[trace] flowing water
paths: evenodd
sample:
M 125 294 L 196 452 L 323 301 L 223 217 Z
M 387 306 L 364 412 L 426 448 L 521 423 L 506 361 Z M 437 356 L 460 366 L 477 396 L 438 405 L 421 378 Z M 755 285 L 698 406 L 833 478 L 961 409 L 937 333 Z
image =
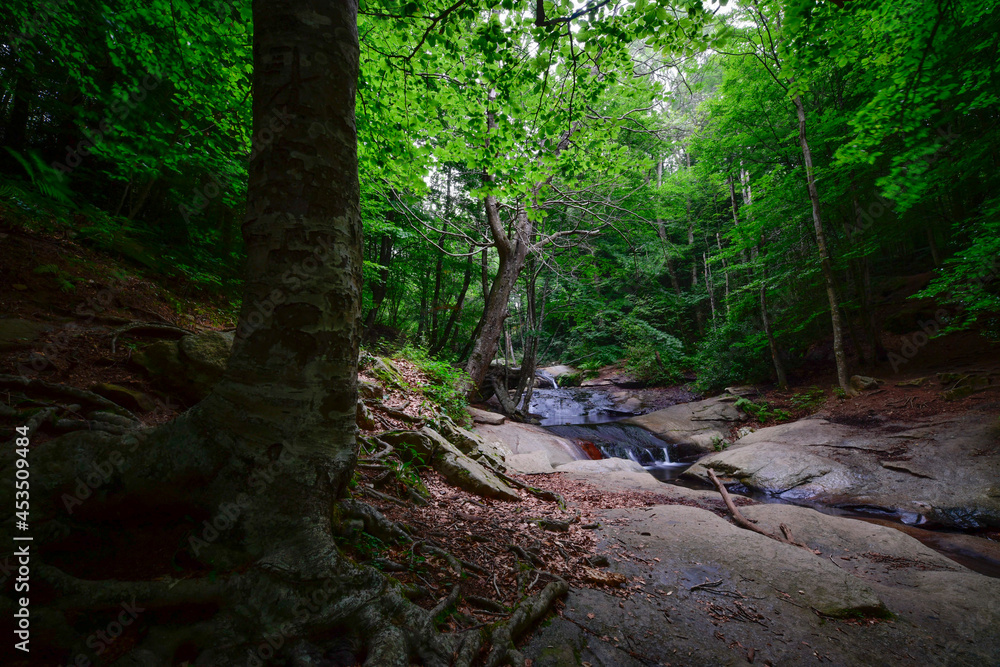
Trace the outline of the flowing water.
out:
M 556 435 L 575 441 L 587 450 L 594 446 L 605 457 L 627 458 L 637 462 L 652 475 L 661 481 L 675 483 L 694 488 L 709 488 L 695 481 L 678 480 L 679 475 L 692 464 L 676 461 L 670 445 L 642 428 L 619 422 L 633 413 L 616 410 L 614 402 L 605 390 L 586 388 L 559 388 L 552 377 L 553 388 L 534 390 L 530 409 L 531 413 L 541 417 L 541 425 Z M 914 537 L 946 556 L 973 570 L 992 577 L 1000 577 L 1000 561 L 993 552 L 981 551 L 966 545 L 947 545 L 947 531 L 923 531 Z M 808 506 L 824 513 L 869 521 L 873 521 L 873 513 L 801 501 L 789 501 L 763 494 L 751 493 L 745 489 L 732 488 L 731 491 L 755 498 L 759 502 L 775 502 Z M 883 516 L 894 521 L 906 520 L 899 516 Z
M 675 478 L 688 467 L 691 463 L 679 463 L 673 458 L 670 445 L 642 428 L 617 422 L 634 413 L 617 410 L 608 392 L 599 389 L 576 388 L 535 389 L 530 408 L 532 414 L 541 416 L 541 425 L 557 435 L 573 440 L 582 445 L 589 443 L 598 449 L 604 457 L 626 458 L 635 461 L 656 477 L 664 481 Z

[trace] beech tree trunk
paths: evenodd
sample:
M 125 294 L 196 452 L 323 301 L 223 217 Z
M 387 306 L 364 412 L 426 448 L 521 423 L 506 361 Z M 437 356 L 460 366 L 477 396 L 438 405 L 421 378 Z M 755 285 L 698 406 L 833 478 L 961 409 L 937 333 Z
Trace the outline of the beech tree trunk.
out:
M 815 180 L 811 154 L 806 133 L 806 118 L 801 96 L 797 94 L 792 98 L 797 112 L 799 128 L 799 139 L 805 166 L 808 192 L 811 203 L 814 228 L 820 260 L 828 297 L 832 323 L 834 352 L 839 386 L 845 392 L 851 393 L 848 375 L 839 305 L 835 287 L 835 279 L 826 241 L 820 209 L 820 202 Z

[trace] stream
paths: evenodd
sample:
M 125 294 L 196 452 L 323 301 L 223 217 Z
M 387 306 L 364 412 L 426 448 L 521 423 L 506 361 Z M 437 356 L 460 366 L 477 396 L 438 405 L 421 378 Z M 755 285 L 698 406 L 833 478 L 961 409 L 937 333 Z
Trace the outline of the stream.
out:
M 608 392 L 600 388 L 535 388 L 529 411 L 540 418 L 540 425 L 554 434 L 578 442 L 586 451 L 595 446 L 605 458 L 626 458 L 637 462 L 648 472 L 661 481 L 701 489 L 706 488 L 703 484 L 678 478 L 694 461 L 678 462 L 673 454 L 671 445 L 642 428 L 618 422 L 634 413 L 617 410 Z M 937 531 L 922 531 L 914 537 L 933 549 L 972 570 L 988 576 L 1000 578 L 1000 562 L 990 555 L 958 545 L 948 545 L 948 533 L 971 534 L 958 531 L 941 530 Z M 809 507 L 827 514 L 890 525 L 902 530 L 905 524 L 898 517 L 877 513 L 868 513 L 816 503 L 785 500 L 764 494 L 751 493 L 739 488 L 730 490 L 739 495 L 746 495 L 759 502 L 784 503 Z M 590 454 L 596 457 L 597 452 L 590 450 Z
M 536 389 L 532 397 L 530 412 L 541 417 L 541 425 L 554 434 L 579 442 L 587 449 L 586 443 L 593 445 L 607 458 L 626 458 L 637 462 L 661 482 L 675 479 L 692 464 L 679 462 L 672 458 L 670 445 L 642 428 L 618 422 L 634 413 L 617 410 L 607 391 L 587 388 L 556 388 L 552 389 Z

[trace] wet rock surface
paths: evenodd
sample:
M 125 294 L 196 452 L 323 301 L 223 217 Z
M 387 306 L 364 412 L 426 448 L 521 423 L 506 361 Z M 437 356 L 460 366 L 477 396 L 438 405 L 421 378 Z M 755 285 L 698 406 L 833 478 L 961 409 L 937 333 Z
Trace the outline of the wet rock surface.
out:
M 726 450 L 704 457 L 685 474 L 706 480 L 708 467 L 713 469 L 728 482 L 737 482 L 752 490 L 791 500 L 805 500 L 855 509 L 882 512 L 909 523 L 965 529 L 1000 526 L 1000 435 L 997 430 L 995 411 L 981 410 L 877 427 L 847 426 L 818 418 L 762 429 L 738 440 Z
M 625 419 L 623 423 L 636 425 L 651 432 L 661 439 L 675 446 L 679 457 L 683 458 L 697 456 L 710 452 L 729 438 L 729 431 L 734 424 L 746 419 L 746 415 L 736 408 L 731 397 L 723 396 L 705 400 L 675 405 L 647 414 Z
M 538 426 L 513 422 L 508 422 L 501 424 L 477 424 L 473 432 L 487 442 L 499 441 L 510 451 L 506 458 L 506 464 L 516 471 L 529 474 L 553 472 L 555 466 L 575 461 L 589 458 L 581 448 L 570 440 L 559 437 Z

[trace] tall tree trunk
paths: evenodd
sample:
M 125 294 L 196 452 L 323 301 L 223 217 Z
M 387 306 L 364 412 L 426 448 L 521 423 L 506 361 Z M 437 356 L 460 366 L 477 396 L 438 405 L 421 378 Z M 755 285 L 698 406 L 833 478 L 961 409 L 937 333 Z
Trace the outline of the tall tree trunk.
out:
M 686 218 L 688 225 L 688 248 L 692 263 L 691 268 L 691 290 L 692 296 L 696 292 L 698 283 L 698 266 L 697 257 L 694 251 L 695 235 L 695 223 L 692 215 L 690 191 L 686 188 L 685 195 Z M 701 307 L 696 303 L 694 306 L 694 310 L 698 331 L 701 336 L 704 332 L 704 319 Z M 690 155 L 685 149 L 685 160 L 688 174 L 690 175 L 691 163 Z
M 666 266 L 673 290 L 677 296 L 681 296 L 681 291 L 678 279 L 674 268 L 670 251 L 670 242 L 666 230 L 665 221 L 661 218 L 657 216 L 656 223 L 656 227 L 662 250 Z M 657 187 L 662 187 L 663 164 L 662 160 L 657 162 Z
M 800 95 L 796 94 L 793 99 L 798 118 L 799 130 L 799 139 L 806 171 L 807 188 L 812 207 L 812 214 L 818 251 L 827 292 L 832 322 L 834 352 L 839 386 L 844 392 L 851 393 L 849 382 L 839 305 L 835 287 L 835 278 L 831 261 L 826 242 L 820 208 L 820 201 L 816 185 L 811 153 L 806 134 L 806 115 Z
M 766 293 L 766 263 L 762 262 L 759 291 L 759 301 L 762 323 L 768 343 L 771 357 L 779 387 L 784 390 L 788 388 L 787 376 L 779 352 L 767 308 Z M 752 204 L 752 192 L 749 180 L 749 174 L 741 169 L 740 178 L 744 203 Z M 733 210 L 734 223 L 738 226 L 739 222 L 734 189 L 730 180 L 730 193 Z M 760 255 L 759 247 L 751 248 L 751 258 L 755 263 Z
M 393 247 L 393 237 L 388 234 L 383 234 L 379 242 L 378 263 L 380 267 L 377 278 L 371 282 L 372 300 L 372 306 L 364 318 L 364 329 L 371 329 L 377 320 L 378 314 L 388 290 L 389 264 L 391 260 Z
M 428 344 L 431 348 L 436 345 L 439 332 L 438 327 L 438 317 L 441 300 L 443 272 L 445 254 L 442 252 L 438 252 L 435 268 L 435 275 L 433 295 L 431 303 L 430 324 L 428 339 Z M 446 235 L 442 234 L 439 239 L 438 245 L 443 247 L 446 240 Z
M 788 389 L 788 383 L 786 373 L 778 351 L 775 338 L 773 333 L 767 308 L 765 283 L 766 275 L 766 271 L 762 266 L 762 275 L 759 290 L 759 298 L 760 308 L 763 326 L 768 342 L 769 348 L 776 374 L 779 387 L 783 390 Z
M 508 315 L 508 301 L 526 259 L 528 250 L 527 239 L 531 237 L 518 232 L 512 242 L 508 240 L 502 230 L 497 203 L 494 196 L 486 196 L 487 215 L 493 230 L 499 258 L 498 270 L 488 294 L 480 332 L 474 343 L 466 367 L 473 386 L 468 389 L 471 398 L 483 382 L 503 331 L 503 324 Z M 515 222 L 516 228 L 529 231 L 532 226 L 523 207 L 518 211 Z
M 446 347 L 456 323 L 462 312 L 465 298 L 471 283 L 472 271 L 472 253 L 475 247 L 471 246 L 467 257 L 462 286 L 460 290 L 454 307 L 452 308 L 451 313 L 442 333 L 436 345 L 430 349 L 430 355 L 437 355 L 440 351 Z
M 420 281 L 421 285 L 421 289 L 418 316 L 418 325 L 416 335 L 418 341 L 422 340 L 427 329 L 428 321 L 428 309 L 427 304 L 429 284 L 429 277 L 428 272 L 424 271 Z

